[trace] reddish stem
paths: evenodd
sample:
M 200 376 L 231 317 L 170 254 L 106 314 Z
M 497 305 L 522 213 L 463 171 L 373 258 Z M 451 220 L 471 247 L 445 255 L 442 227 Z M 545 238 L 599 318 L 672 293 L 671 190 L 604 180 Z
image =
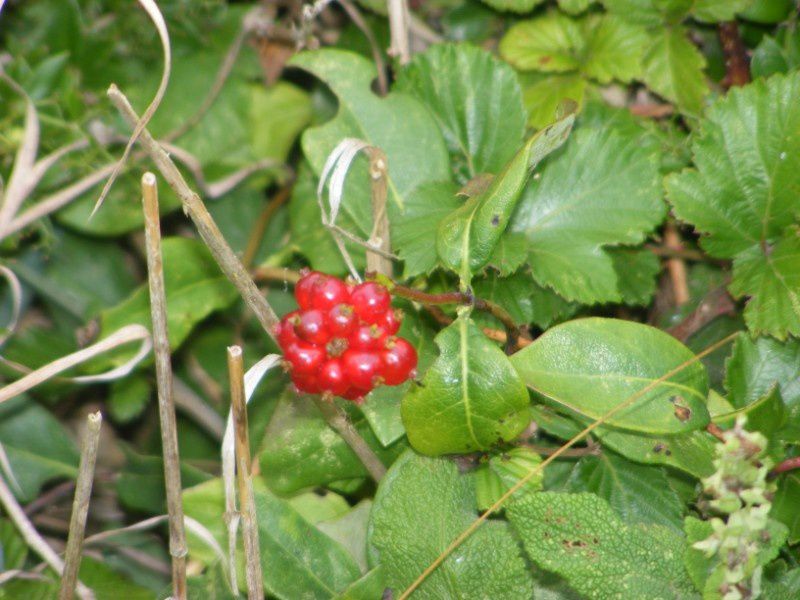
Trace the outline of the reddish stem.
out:
M 782 473 L 788 472 L 796 469 L 800 469 L 800 456 L 786 459 L 773 468 L 770 473 L 770 477 L 774 477 Z
M 719 35 L 725 57 L 726 75 L 723 82 L 726 87 L 742 86 L 750 82 L 751 79 L 746 48 L 739 34 L 737 22 L 727 22 L 719 24 Z

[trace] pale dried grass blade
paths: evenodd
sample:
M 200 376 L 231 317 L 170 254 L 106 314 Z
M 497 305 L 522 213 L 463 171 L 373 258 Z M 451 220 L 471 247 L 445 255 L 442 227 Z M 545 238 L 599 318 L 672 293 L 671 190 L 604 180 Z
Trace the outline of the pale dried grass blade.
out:
M 7 281 L 11 292 L 12 302 L 12 313 L 9 322 L 5 327 L 5 331 L 0 334 L 0 347 L 15 331 L 18 324 L 21 311 L 22 297 L 22 290 L 20 282 L 16 275 L 12 270 L 5 266 L 0 265 L 0 276 L 4 277 Z

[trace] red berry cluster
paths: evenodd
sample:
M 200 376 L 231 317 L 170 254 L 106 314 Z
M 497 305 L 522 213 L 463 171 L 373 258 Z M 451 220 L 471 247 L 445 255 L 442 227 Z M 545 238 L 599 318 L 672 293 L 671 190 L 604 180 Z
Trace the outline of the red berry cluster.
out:
M 277 332 L 278 341 L 289 367 L 294 384 L 301 391 L 309 393 L 323 393 L 358 401 L 379 384 L 398 385 L 414 376 L 418 357 L 414 348 L 407 340 L 395 336 L 400 326 L 400 316 L 391 307 L 391 298 L 386 288 L 376 282 L 366 282 L 351 287 L 338 278 L 318 272 L 309 272 L 304 274 L 295 286 L 295 296 L 300 309 L 287 314 L 282 320 Z

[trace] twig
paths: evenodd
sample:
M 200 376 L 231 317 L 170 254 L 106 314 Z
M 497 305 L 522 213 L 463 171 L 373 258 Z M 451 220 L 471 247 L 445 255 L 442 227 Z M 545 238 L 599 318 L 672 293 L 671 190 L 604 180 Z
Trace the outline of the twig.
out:
M 162 262 L 160 224 L 156 176 L 148 172 L 142 178 L 142 190 L 146 248 L 155 362 L 167 503 L 169 517 L 169 548 L 172 561 L 173 595 L 178 600 L 186 600 L 186 556 L 188 552 L 184 528 L 180 464 L 173 392 L 172 372 L 167 324 L 167 311 Z
M 388 84 L 386 70 L 386 66 L 383 59 L 383 56 L 373 32 L 355 5 L 349 0 L 338 0 L 339 3 L 353 22 L 362 32 L 366 38 L 370 46 L 375 64 L 376 65 L 378 90 L 381 96 L 385 96 L 388 92 Z
M 389 222 L 387 208 L 388 186 L 388 165 L 385 153 L 377 147 L 371 146 L 365 150 L 369 158 L 369 171 L 371 182 L 371 198 L 373 221 L 373 228 L 367 243 L 369 248 L 377 248 L 388 254 L 391 250 Z M 367 250 L 366 258 L 368 271 L 374 271 L 391 278 L 393 266 L 391 260 L 385 256 L 371 250 Z
M 725 87 L 742 86 L 750 82 L 751 79 L 747 54 L 747 50 L 739 34 L 737 23 L 735 21 L 719 23 L 719 35 L 725 59 L 726 75 L 723 81 Z
M 16 500 L 4 479 L 0 476 L 0 503 L 28 546 L 35 552 L 59 575 L 63 574 L 64 565 L 61 559 L 53 550 L 36 530 Z M 94 593 L 78 580 L 76 585 L 78 596 L 83 600 L 94 600 Z
M 274 196 L 263 209 L 251 230 L 249 235 L 247 244 L 242 257 L 242 262 L 245 267 L 249 269 L 251 267 L 263 239 L 267 227 L 271 219 L 280 207 L 286 203 L 290 196 L 291 192 L 291 186 L 287 185 L 280 188 Z
M 690 299 L 686 266 L 682 259 L 677 257 L 671 257 L 666 262 L 667 268 L 669 273 L 672 285 L 673 295 L 675 305 L 679 307 L 687 303 Z M 679 232 L 673 223 L 668 223 L 665 228 L 664 235 L 664 239 L 666 247 L 672 250 L 678 251 L 682 250 L 682 243 Z
M 225 240 L 216 224 L 198 195 L 190 189 L 180 172 L 164 150 L 152 136 L 146 127 L 139 134 L 139 142 L 148 153 L 170 186 L 183 202 L 184 210 L 194 223 L 201 237 L 211 252 L 221 270 L 239 291 L 244 301 L 253 312 L 268 335 L 274 337 L 274 331 L 279 323 L 279 319 L 272 308 L 260 292 L 245 268 Z M 139 118 L 126 97 L 116 86 L 112 85 L 108 91 L 108 96 L 128 123 L 132 125 L 139 122 Z
M 800 469 L 800 456 L 789 458 L 784 460 L 773 468 L 770 473 L 770 477 L 775 477 L 780 474 L 791 471 L 796 469 Z
M 714 423 L 709 423 L 706 428 L 706 431 L 713 436 L 718 440 L 725 443 L 726 439 L 723 430 L 719 426 Z
M 376 483 L 380 482 L 386 472 L 386 468 L 378 457 L 360 435 L 342 410 L 332 402 L 325 400 L 320 396 L 314 395 L 313 400 L 327 422 L 345 441 L 363 463 L 369 474 Z
M 253 277 L 258 281 L 271 281 L 295 284 L 298 282 L 301 276 L 298 272 L 282 267 L 275 267 L 263 266 L 253 270 Z
M 601 445 L 595 442 L 591 441 L 585 447 L 571 448 L 559 454 L 563 457 L 574 457 L 597 456 L 602 453 Z M 522 441 L 519 445 L 529 449 L 536 453 L 543 456 L 552 456 L 560 449 L 556 447 L 548 447 L 531 444 Z
M 680 322 L 667 330 L 670 335 L 681 341 L 685 341 L 703 327 L 718 317 L 735 312 L 735 304 L 724 285 L 709 292 L 689 315 Z
M 75 487 L 75 481 L 69 480 L 54 487 L 25 506 L 24 511 L 27 516 L 32 516 L 44 508 L 54 504 L 60 499 L 70 494 Z
M 249 444 L 247 411 L 244 384 L 244 370 L 241 346 L 232 346 L 227 349 L 232 414 L 235 430 L 235 448 L 240 511 L 243 535 L 246 577 L 249 600 L 262 600 L 264 597 L 258 528 L 252 483 L 250 448 Z
M 396 57 L 401 65 L 407 64 L 411 58 L 409 38 L 410 18 L 407 2 L 407 0 L 387 0 L 387 5 L 390 29 L 391 44 L 388 52 L 390 56 Z
M 95 467 L 102 423 L 102 416 L 99 411 L 87 416 L 87 426 L 82 447 L 80 463 L 72 509 L 68 539 L 65 555 L 65 564 L 59 592 L 59 600 L 72 600 L 74 593 L 80 565 L 87 519 L 93 483 Z

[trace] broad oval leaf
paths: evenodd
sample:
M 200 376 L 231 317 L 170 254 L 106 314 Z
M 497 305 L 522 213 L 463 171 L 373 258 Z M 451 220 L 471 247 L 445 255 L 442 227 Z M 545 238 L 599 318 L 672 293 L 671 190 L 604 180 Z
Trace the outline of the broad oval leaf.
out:
M 488 449 L 499 442 L 511 440 L 525 428 L 530 421 L 528 393 L 523 382 L 514 370 L 505 354 L 479 330 L 470 318 L 462 316 L 436 336 L 435 342 L 441 351 L 439 357 L 428 370 L 420 386 L 412 386 L 402 401 L 401 413 L 410 444 L 419 452 L 429 455 L 469 452 Z
M 470 478 L 460 474 L 453 461 L 422 457 L 409 450 L 397 460 L 382 481 L 375 498 L 369 531 L 372 561 L 382 565 L 387 586 L 399 593 L 410 585 L 476 517 L 475 492 Z M 505 522 L 493 521 L 485 524 L 453 551 L 449 556 L 422 584 L 414 594 L 414 598 L 440 600 L 446 598 L 508 600 L 532 597 L 532 583 L 529 571 L 519 554 L 519 549 Z
M 633 322 L 601 318 L 589 318 L 575 320 L 552 328 L 527 347 L 512 356 L 510 360 L 528 386 L 553 402 L 582 416 L 598 419 L 635 395 L 636 399 L 626 408 L 621 409 L 606 420 L 608 425 L 649 433 L 682 433 L 705 427 L 709 421 L 709 414 L 705 404 L 708 388 L 707 376 L 701 361 L 693 361 L 694 354 L 680 342 L 658 329 Z M 658 381 L 670 373 L 664 381 Z

